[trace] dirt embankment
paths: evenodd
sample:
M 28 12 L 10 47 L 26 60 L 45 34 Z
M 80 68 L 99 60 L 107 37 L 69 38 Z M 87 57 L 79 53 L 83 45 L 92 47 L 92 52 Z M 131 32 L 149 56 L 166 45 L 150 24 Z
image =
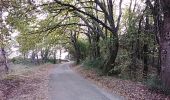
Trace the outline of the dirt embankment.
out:
M 48 77 L 50 70 L 55 66 L 51 64 L 43 64 L 45 65 L 35 66 L 31 68 L 23 67 L 22 66 L 23 65 L 15 65 L 14 67 L 18 68 L 14 70 L 10 72 L 10 74 L 0 79 L 0 100 L 48 100 Z M 19 68 L 16 67 L 20 66 Z

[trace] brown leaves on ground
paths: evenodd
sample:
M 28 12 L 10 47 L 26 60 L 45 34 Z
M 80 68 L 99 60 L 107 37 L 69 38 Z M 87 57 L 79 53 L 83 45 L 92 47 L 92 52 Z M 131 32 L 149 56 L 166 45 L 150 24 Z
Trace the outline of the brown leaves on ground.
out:
M 124 97 L 129 100 L 170 100 L 170 96 L 166 96 L 166 95 L 150 91 L 147 86 L 144 85 L 140 83 L 133 82 L 129 80 L 124 80 L 113 77 L 105 76 L 100 76 L 93 70 L 86 69 L 82 67 L 78 66 L 73 68 L 75 69 L 74 70 L 78 72 L 80 74 L 87 79 L 88 79 L 93 82 L 99 86 L 103 87 L 104 88 L 113 93 L 115 93 Z
M 32 68 L 29 70 L 19 74 L 9 75 L 2 79 L 0 79 L 0 100 L 48 100 L 48 78 L 49 72 L 53 67 L 53 65 L 51 64 L 46 64 L 38 67 Z

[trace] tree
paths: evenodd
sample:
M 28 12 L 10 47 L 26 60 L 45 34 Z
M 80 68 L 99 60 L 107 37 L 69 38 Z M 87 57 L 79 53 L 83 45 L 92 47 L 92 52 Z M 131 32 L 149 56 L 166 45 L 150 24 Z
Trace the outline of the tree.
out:
M 9 6 L 8 3 L 10 2 L 2 0 L 0 2 L 0 55 L 1 53 L 0 57 L 3 63 L 3 64 L 5 67 L 6 72 L 8 72 L 8 68 L 9 70 L 8 66 L 7 62 L 8 64 L 7 59 L 7 53 L 5 49 L 8 44 L 10 40 L 9 28 L 6 27 L 8 26 L 4 23 L 5 19 L 3 19 L 3 14 L 5 10 L 6 12 L 6 8 L 7 10 Z
M 168 0 L 162 0 L 162 5 L 164 17 L 163 24 L 160 36 L 160 40 L 161 56 L 161 74 L 162 80 L 164 84 L 166 87 L 170 87 L 170 81 L 169 77 L 170 73 L 170 57 L 169 59 L 170 55 L 170 44 L 169 46 L 170 40 L 170 1 Z
M 161 72 L 161 78 L 163 82 L 163 84 L 167 87 L 169 87 L 170 85 L 170 79 L 168 77 L 170 73 L 168 72 L 170 72 L 169 65 L 170 67 L 169 63 L 170 59 L 169 58 L 170 55 L 169 50 L 170 52 L 169 45 L 169 35 L 170 27 L 169 29 L 170 19 L 170 11 L 169 7 L 170 5 L 170 1 L 168 0 L 155 0 L 153 5 L 150 0 L 146 0 L 147 3 L 152 11 L 152 14 L 154 18 L 155 32 L 157 41 L 159 45 L 159 53 L 160 57 L 159 55 L 160 61 L 161 70 L 160 72 L 160 68 L 158 68 L 158 75 Z M 162 15 L 164 16 L 161 16 Z
M 90 12 L 84 11 L 82 10 L 73 5 L 66 3 L 65 3 L 61 1 L 55 0 L 56 3 L 60 5 L 66 7 L 70 7 L 67 9 L 73 10 L 71 11 L 76 11 L 76 12 L 84 15 L 88 17 L 96 22 L 100 24 L 104 27 L 111 32 L 110 37 L 110 44 L 108 44 L 109 46 L 108 53 L 109 53 L 107 58 L 109 58 L 105 61 L 104 68 L 105 72 L 107 72 L 111 70 L 113 67 L 114 69 L 114 65 L 117 55 L 119 44 L 118 34 L 120 21 L 122 13 L 121 9 L 122 1 L 123 0 L 120 0 L 119 5 L 119 14 L 117 18 L 117 24 L 115 21 L 113 13 L 113 0 L 103 1 L 96 0 L 94 1 L 90 1 L 95 3 L 93 4 L 97 6 L 98 9 L 99 7 L 102 13 L 103 13 L 105 17 L 108 22 L 108 24 L 102 21 L 101 19 L 97 18 L 98 17 L 94 15 L 89 13 Z M 85 3 L 87 2 L 89 1 L 85 1 Z M 90 6 L 89 8 L 91 8 Z

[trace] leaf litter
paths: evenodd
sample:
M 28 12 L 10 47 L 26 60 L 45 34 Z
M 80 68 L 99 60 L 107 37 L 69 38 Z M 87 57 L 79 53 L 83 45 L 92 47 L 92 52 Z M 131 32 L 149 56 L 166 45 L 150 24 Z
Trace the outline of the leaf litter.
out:
M 115 77 L 111 76 L 102 76 L 98 74 L 97 73 L 96 71 L 91 69 L 87 69 L 83 67 L 79 66 L 75 66 L 77 67 L 71 67 L 82 76 L 89 80 L 95 84 L 97 84 L 99 87 L 104 88 L 108 91 L 114 94 L 117 94 L 124 97 L 125 99 L 130 100 L 170 100 L 170 96 L 169 95 L 165 95 L 154 91 L 152 91 L 146 86 L 139 82 L 135 82 L 128 80 L 119 79 Z

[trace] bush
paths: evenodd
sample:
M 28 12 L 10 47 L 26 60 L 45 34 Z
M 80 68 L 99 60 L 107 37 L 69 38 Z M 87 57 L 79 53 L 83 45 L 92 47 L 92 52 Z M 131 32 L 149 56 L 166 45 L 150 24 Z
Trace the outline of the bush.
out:
M 59 59 L 56 59 L 56 61 L 53 59 L 47 59 L 46 63 L 50 63 L 53 64 L 59 63 Z
M 84 65 L 89 67 L 92 68 L 101 68 L 103 66 L 104 62 L 102 58 L 98 58 L 91 60 L 89 58 L 85 58 L 87 59 L 83 62 Z
M 101 75 L 102 73 L 103 75 L 102 68 L 104 64 L 104 60 L 102 58 L 98 58 L 91 60 L 87 57 L 85 61 L 84 60 L 83 65 L 87 68 L 96 70 L 97 73 Z
M 16 57 L 11 59 L 12 63 L 17 64 L 25 64 L 26 65 L 31 63 L 31 60 L 29 59 L 24 59 L 21 57 Z
M 117 56 L 115 65 L 114 69 L 113 69 L 109 72 L 113 74 L 111 75 L 117 75 L 121 78 L 125 79 L 129 79 L 129 72 L 128 74 L 129 68 L 128 67 L 130 64 L 130 60 L 129 55 L 127 51 L 123 49 L 120 49 Z
M 17 64 L 30 65 L 34 65 L 46 63 L 50 63 L 54 64 L 59 63 L 59 59 L 56 59 L 56 61 L 53 59 L 47 59 L 46 62 L 41 60 L 42 59 L 38 59 L 38 61 L 36 58 L 34 62 L 31 62 L 33 61 L 29 58 L 25 58 L 25 59 L 21 57 L 15 57 L 11 59 L 11 61 L 13 64 Z

